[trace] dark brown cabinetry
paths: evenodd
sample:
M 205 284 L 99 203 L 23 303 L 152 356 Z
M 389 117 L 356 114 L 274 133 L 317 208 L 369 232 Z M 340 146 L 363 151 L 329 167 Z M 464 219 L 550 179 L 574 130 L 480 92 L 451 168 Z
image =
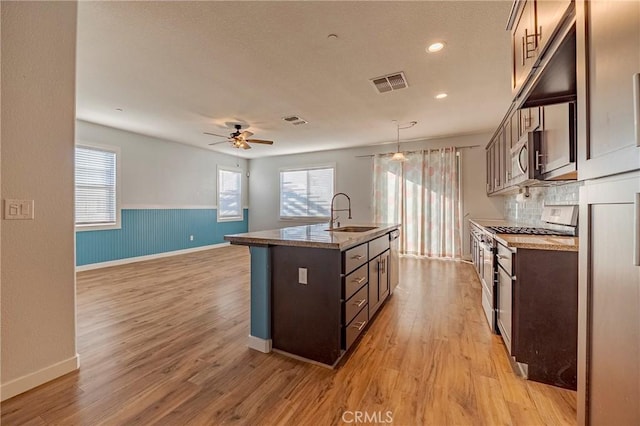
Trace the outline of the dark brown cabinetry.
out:
M 537 180 L 574 180 L 577 176 L 575 139 L 565 138 L 566 145 L 561 146 L 553 130 L 558 123 L 549 121 L 552 137 L 545 139 L 543 144 L 532 146 L 543 138 L 539 135 L 530 137 L 531 132 L 544 131 L 544 110 L 547 106 L 564 102 L 574 102 L 576 98 L 576 53 L 575 6 L 572 0 L 516 0 L 511 11 L 507 29 L 511 31 L 512 57 L 512 87 L 515 97 L 509 110 L 487 147 L 487 176 L 486 189 L 488 195 L 509 193 L 521 186 L 535 184 Z
M 517 18 L 512 33 L 512 89 L 515 93 L 522 87 L 528 76 L 535 61 L 535 56 L 537 44 L 536 40 L 535 13 L 535 0 L 524 0 L 518 3 L 522 4 L 521 12 Z
M 640 425 L 640 322 L 640 171 L 586 182 L 580 193 L 580 217 L 582 222 L 580 244 L 580 300 L 579 377 L 578 402 L 579 424 L 604 425 Z
M 389 238 L 388 235 L 369 242 L 369 317 L 373 317 L 381 305 L 389 294 Z
M 271 259 L 272 307 L 271 331 L 273 348 L 279 350 L 328 365 L 334 365 L 346 350 L 350 348 L 366 328 L 370 320 L 389 295 L 389 272 L 390 234 L 386 234 L 344 251 L 319 248 L 283 246 L 272 246 L 270 252 Z M 306 269 L 307 283 L 299 282 L 299 268 Z
M 497 319 L 498 327 L 509 353 L 518 364 L 523 366 L 529 379 L 571 389 L 576 389 L 577 365 L 577 287 L 578 259 L 577 252 L 524 249 L 511 249 L 499 243 L 497 250 L 498 276 L 498 306 Z
M 558 30 L 565 16 L 570 12 L 573 1 L 567 0 L 519 0 L 514 3 L 514 9 L 510 24 L 512 44 L 512 91 L 517 94 L 529 78 L 533 68 L 537 67 L 539 61 Z
M 562 19 L 570 8 L 573 2 L 570 0 L 536 0 L 536 24 L 538 47 L 537 45 L 538 55 L 542 54 L 552 39 L 561 23 Z
M 612 1 L 600 0 L 589 2 L 578 2 L 579 19 L 577 28 L 579 132 L 578 131 L 579 175 L 580 180 L 596 178 L 640 169 L 640 155 L 638 151 L 640 134 L 633 124 L 640 121 L 640 1 Z
M 578 425 L 640 425 L 640 303 L 640 171 L 640 110 L 640 1 L 576 1 L 577 23 L 578 123 L 578 178 L 585 181 L 580 193 L 579 327 Z
M 341 355 L 341 323 L 342 308 L 341 299 L 342 293 L 340 276 L 341 272 L 341 251 L 304 247 L 274 246 L 271 248 L 272 280 L 272 312 L 271 331 L 273 348 L 282 351 L 329 365 L 333 365 Z M 298 270 L 301 266 L 307 269 L 307 284 L 299 283 Z
M 492 193 L 503 190 L 509 186 L 510 176 L 510 168 L 508 162 L 507 146 L 511 146 L 511 128 L 506 126 L 500 128 L 487 147 L 486 157 L 487 159 L 487 193 Z
M 343 278 L 342 287 L 343 295 L 341 327 L 342 335 L 342 348 L 347 351 L 369 322 L 369 289 L 371 284 L 369 279 L 368 249 L 367 244 L 363 244 L 343 253 L 343 259 L 344 271 L 349 271 L 349 268 L 358 267 Z
M 566 102 L 559 104 L 553 104 L 540 107 L 523 108 L 515 111 L 506 118 L 487 148 L 487 184 L 487 194 L 503 193 L 518 185 L 525 185 L 536 180 L 575 180 L 577 176 L 575 123 L 575 102 Z
M 531 108 L 522 108 L 517 111 L 519 118 L 519 138 L 526 137 L 527 133 L 532 131 L 539 130 L 541 122 L 542 107 L 533 107 Z

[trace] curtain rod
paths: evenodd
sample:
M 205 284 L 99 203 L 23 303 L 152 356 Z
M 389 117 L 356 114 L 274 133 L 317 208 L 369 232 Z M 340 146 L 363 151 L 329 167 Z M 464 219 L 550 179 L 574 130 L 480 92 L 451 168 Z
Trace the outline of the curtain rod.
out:
M 482 146 L 480 145 L 470 145 L 466 146 L 462 146 L 446 147 L 444 148 L 455 148 L 456 150 L 461 149 L 471 149 Z M 402 151 L 400 152 L 407 153 L 411 153 L 425 151 L 435 151 L 443 148 L 429 148 L 431 149 L 419 150 L 406 151 Z M 370 154 L 366 155 L 357 155 L 354 157 L 359 158 L 373 157 L 378 154 Z M 389 155 L 394 153 L 384 153 L 380 155 Z

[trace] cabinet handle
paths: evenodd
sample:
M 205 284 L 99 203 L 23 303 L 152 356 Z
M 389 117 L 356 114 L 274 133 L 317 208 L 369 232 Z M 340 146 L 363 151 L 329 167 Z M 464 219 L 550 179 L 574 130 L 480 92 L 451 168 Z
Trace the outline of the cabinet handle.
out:
M 640 266 L 640 193 L 636 193 L 634 203 L 634 266 Z
M 353 306 L 360 307 L 364 304 L 366 303 L 366 299 L 363 299 L 359 301 L 353 303 Z
M 535 57 L 536 50 L 538 47 L 538 42 L 541 33 L 535 32 L 531 34 L 528 33 L 528 29 L 525 29 L 525 40 L 526 38 L 525 47 L 525 53 L 526 59 L 530 59 Z
M 352 279 L 352 282 L 356 282 L 358 284 L 362 284 L 366 279 L 366 277 L 359 277 L 361 278 L 356 278 Z
M 354 328 L 355 328 L 359 331 L 363 329 L 367 322 L 368 321 L 363 321 L 359 323 L 355 323 L 350 326 Z
M 355 255 L 351 257 L 351 259 L 360 260 L 364 258 L 364 256 L 360 255 Z
M 634 125 L 636 142 L 636 146 L 640 147 L 640 72 L 633 75 L 634 109 Z
M 535 160 L 535 170 L 540 171 L 543 165 L 542 166 L 542 161 L 541 161 L 544 156 L 540 151 L 536 151 Z

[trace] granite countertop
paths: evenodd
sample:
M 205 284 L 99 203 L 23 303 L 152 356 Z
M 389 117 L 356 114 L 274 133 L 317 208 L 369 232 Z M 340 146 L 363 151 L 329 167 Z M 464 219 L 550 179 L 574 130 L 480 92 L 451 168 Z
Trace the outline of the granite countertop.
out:
M 400 227 L 402 225 L 396 224 L 366 223 L 353 223 L 343 224 L 343 226 L 359 226 L 376 227 L 372 230 L 363 232 L 344 232 L 328 231 L 328 222 L 319 224 L 289 227 L 285 228 L 228 235 L 225 235 L 224 239 L 238 245 L 255 245 L 259 246 L 274 245 L 308 247 L 334 249 L 343 250 L 368 241 Z
M 579 237 L 557 236 L 542 236 L 526 235 L 504 234 L 495 234 L 491 233 L 499 242 L 511 248 L 533 249 L 563 251 L 578 251 L 579 241 Z M 470 219 L 470 222 L 482 228 L 489 226 L 526 226 L 528 225 L 502 220 L 480 219 Z

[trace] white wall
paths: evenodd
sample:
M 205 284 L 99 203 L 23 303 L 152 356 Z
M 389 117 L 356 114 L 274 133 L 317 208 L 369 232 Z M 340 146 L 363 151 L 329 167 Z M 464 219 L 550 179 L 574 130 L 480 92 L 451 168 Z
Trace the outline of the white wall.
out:
M 216 205 L 217 183 L 217 165 L 234 168 L 238 165 L 243 172 L 243 205 L 248 206 L 247 160 L 216 152 L 100 125 L 78 120 L 76 137 L 77 143 L 89 143 L 116 146 L 121 148 L 121 179 L 123 183 L 121 190 L 121 202 L 123 208 L 138 207 L 152 208 L 157 207 L 212 207 Z
M 35 201 L 35 220 L 2 220 L 1 295 L 1 350 L 2 400 L 77 368 L 75 332 L 75 292 L 73 182 L 75 99 L 75 55 L 77 6 L 75 2 L 2 2 L 1 23 L 2 63 L 1 111 L 2 121 L 1 193 L 3 199 L 29 199 Z
M 395 145 L 380 145 L 367 147 L 263 158 L 250 161 L 250 202 L 249 225 L 250 231 L 278 228 L 300 224 L 279 220 L 279 168 L 332 163 L 336 163 L 336 192 L 346 192 L 352 199 L 353 222 L 371 222 L 373 218 L 372 201 L 373 161 L 371 157 L 360 158 L 356 156 L 395 151 Z M 477 148 L 461 150 L 462 174 L 463 212 L 465 216 L 463 240 L 465 253 L 469 253 L 468 228 L 468 218 L 503 218 L 503 201 L 501 197 L 487 198 L 485 190 L 485 146 L 491 137 L 490 133 L 474 135 L 462 136 L 418 142 L 402 143 L 401 150 L 412 150 L 450 146 L 481 145 Z

